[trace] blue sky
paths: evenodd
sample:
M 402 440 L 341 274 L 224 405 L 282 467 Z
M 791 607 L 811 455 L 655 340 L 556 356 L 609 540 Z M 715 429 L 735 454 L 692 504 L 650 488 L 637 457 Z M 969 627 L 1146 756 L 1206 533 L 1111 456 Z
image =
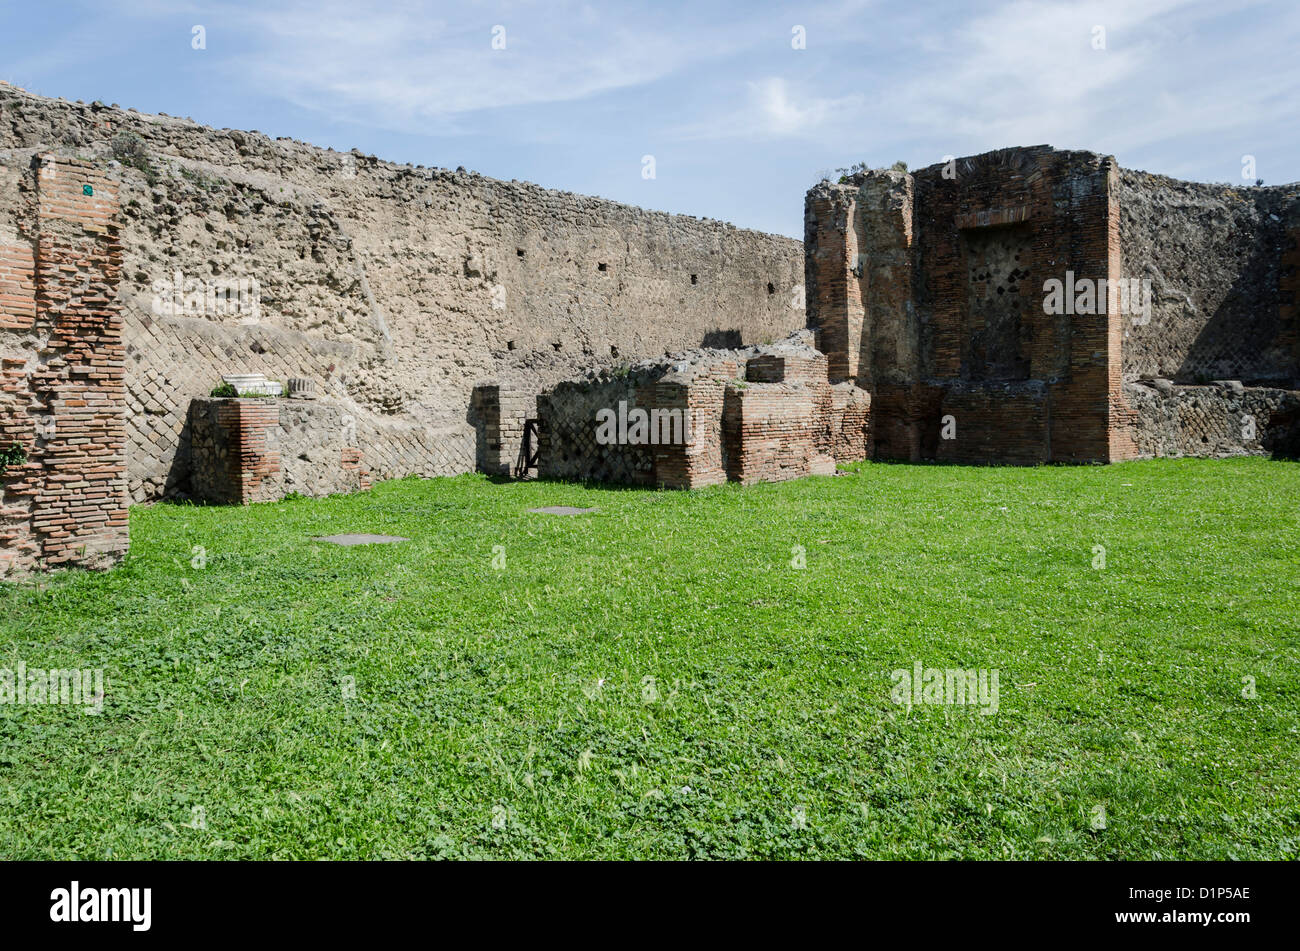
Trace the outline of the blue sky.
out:
M 1043 143 L 1115 154 L 1122 165 L 1196 180 L 1241 182 L 1243 155 L 1254 155 L 1257 176 L 1274 185 L 1300 179 L 1300 4 L 1295 0 L 925 3 L 921 2 L 693 3 L 463 3 L 291 0 L 0 2 L 0 77 L 42 94 L 188 116 L 208 125 L 257 130 L 393 160 L 477 171 L 802 238 L 802 194 L 823 172 L 861 160 L 878 167 L 901 159 L 915 167 L 995 148 Z M 203 26 L 207 49 L 194 50 L 193 27 Z M 654 179 L 642 176 L 645 155 L 654 156 Z M 494 27 L 504 27 L 504 49 L 493 49 Z M 796 27 L 802 27 L 806 48 L 795 49 Z

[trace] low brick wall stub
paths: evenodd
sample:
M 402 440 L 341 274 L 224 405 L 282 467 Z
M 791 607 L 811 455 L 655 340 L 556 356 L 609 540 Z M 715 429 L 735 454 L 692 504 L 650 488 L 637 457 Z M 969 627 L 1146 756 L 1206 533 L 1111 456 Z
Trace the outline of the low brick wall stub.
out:
M 811 347 L 812 333 L 803 330 L 782 343 L 728 351 L 687 351 L 612 373 L 604 371 L 554 386 L 537 397 L 541 435 L 539 474 L 545 478 L 599 481 L 689 489 L 735 481 L 750 483 L 833 473 L 837 462 L 866 458 L 871 402 L 869 394 L 849 382 L 829 384 L 827 356 Z M 598 439 L 598 414 L 607 410 L 625 416 L 635 409 L 647 412 L 655 441 L 638 445 L 624 439 L 622 430 L 613 442 Z M 681 439 L 664 438 L 675 419 L 690 419 Z
M 353 492 L 370 488 L 372 476 L 358 443 L 356 422 L 344 406 L 327 401 L 274 398 L 200 398 L 191 401 L 188 414 L 189 445 L 189 494 L 197 500 L 215 504 L 244 504 L 281 499 L 290 492 L 311 497 Z

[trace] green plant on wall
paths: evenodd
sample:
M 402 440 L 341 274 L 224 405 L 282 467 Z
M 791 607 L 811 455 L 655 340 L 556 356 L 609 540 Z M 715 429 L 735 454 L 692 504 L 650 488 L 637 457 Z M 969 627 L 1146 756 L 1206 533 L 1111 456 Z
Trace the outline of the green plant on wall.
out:
M 18 466 L 24 464 L 28 459 L 25 449 L 18 443 L 14 441 L 8 449 L 0 450 L 0 476 L 4 475 L 9 466 Z
M 212 389 L 210 393 L 210 397 L 237 397 L 238 393 L 232 384 L 223 381 Z
M 161 175 L 149 159 L 144 141 L 136 134 L 129 132 L 122 132 L 113 138 L 111 145 L 113 157 L 123 165 L 134 168 L 143 173 L 148 183 L 152 186 L 161 180 Z
M 860 174 L 864 174 L 872 169 L 866 161 L 860 161 L 846 168 L 839 168 L 835 170 L 840 176 L 838 180 L 840 184 L 851 184 L 854 176 Z M 904 160 L 896 161 L 890 166 L 890 170 L 908 172 L 908 165 Z

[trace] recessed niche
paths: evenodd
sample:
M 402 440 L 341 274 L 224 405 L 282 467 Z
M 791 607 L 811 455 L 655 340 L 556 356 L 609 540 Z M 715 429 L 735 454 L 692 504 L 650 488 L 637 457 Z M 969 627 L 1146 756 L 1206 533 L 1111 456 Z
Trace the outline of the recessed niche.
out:
M 1009 381 L 1028 379 L 1030 370 L 1029 349 L 1032 311 L 1030 302 L 1022 292 L 1023 282 L 1030 272 L 1016 263 L 1032 243 L 1032 233 L 1024 225 L 970 229 L 962 232 L 967 271 L 967 323 L 963 335 L 963 363 L 971 379 Z
M 598 271 L 603 272 L 607 271 L 607 263 L 602 262 L 598 264 Z

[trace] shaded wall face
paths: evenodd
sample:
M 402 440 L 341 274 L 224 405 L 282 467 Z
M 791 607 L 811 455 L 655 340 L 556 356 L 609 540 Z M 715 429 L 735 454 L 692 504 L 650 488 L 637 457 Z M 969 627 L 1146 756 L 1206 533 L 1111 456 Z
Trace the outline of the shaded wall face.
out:
M 1120 232 L 1125 272 L 1150 283 L 1152 296 L 1149 318 L 1125 324 L 1123 372 L 1125 379 L 1164 378 L 1189 385 L 1219 379 L 1237 379 L 1248 385 L 1296 385 L 1297 372 L 1296 293 L 1296 246 L 1300 233 L 1300 188 L 1240 188 L 1180 181 L 1127 169 L 1119 174 Z

